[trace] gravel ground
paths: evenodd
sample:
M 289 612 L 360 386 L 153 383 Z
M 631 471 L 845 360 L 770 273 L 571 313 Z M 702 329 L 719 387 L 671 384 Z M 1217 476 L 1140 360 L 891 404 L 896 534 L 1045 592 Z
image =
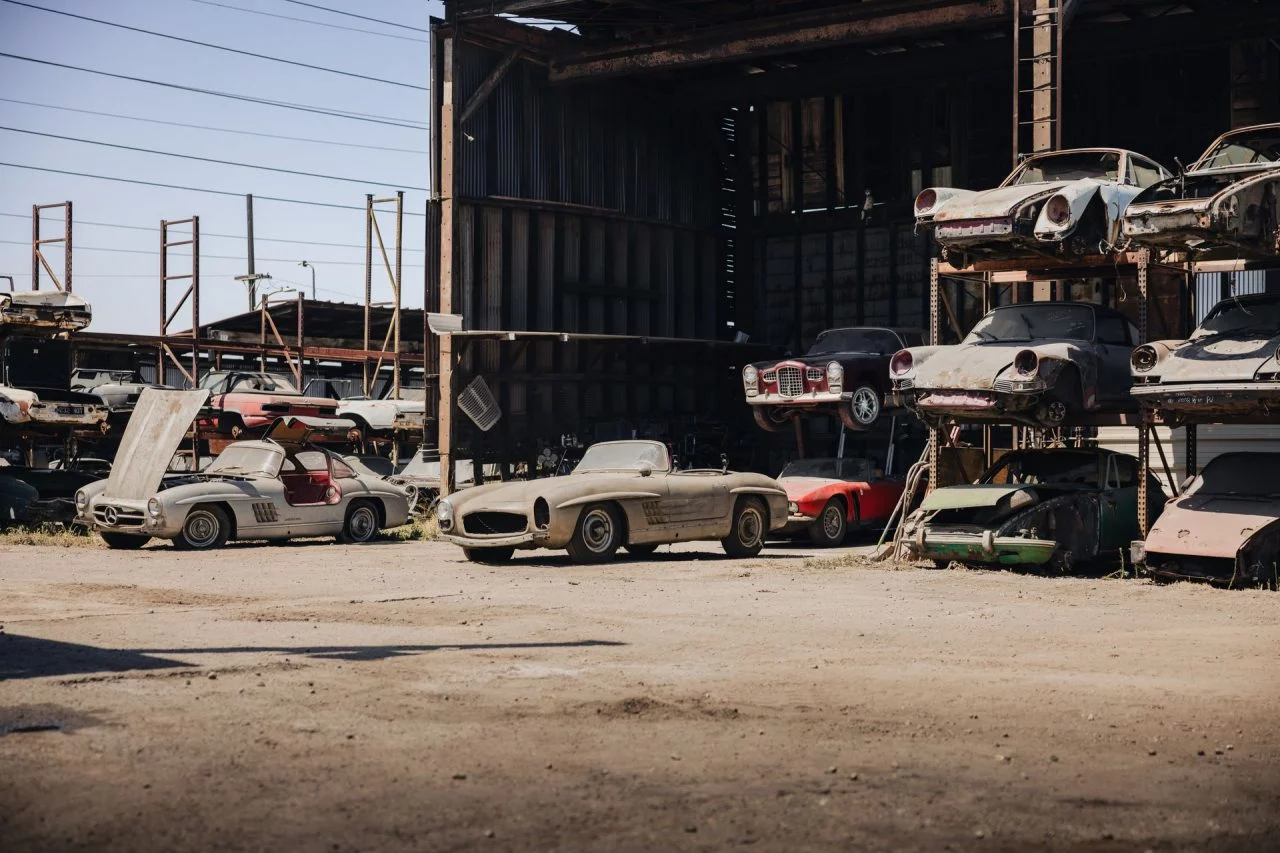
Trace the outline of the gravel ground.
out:
M 311 543 L 292 546 L 239 545 L 212 554 L 0 546 L 0 848 L 16 851 L 108 851 L 779 850 L 1280 850 L 1279 597 L 1269 593 L 963 570 L 895 569 L 801 548 L 771 548 L 754 560 L 728 560 L 711 547 L 688 546 L 645 560 L 582 568 L 559 557 L 527 558 L 498 569 L 467 564 L 454 547 L 436 543 L 387 543 L 357 548 Z

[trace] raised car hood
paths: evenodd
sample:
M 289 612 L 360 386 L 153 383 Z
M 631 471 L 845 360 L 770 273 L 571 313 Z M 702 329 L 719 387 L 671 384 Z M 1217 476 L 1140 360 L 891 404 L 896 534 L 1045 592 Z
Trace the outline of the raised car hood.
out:
M 1272 362 L 1280 342 L 1280 335 L 1257 334 L 1245 336 L 1214 335 L 1190 341 L 1177 348 L 1166 361 L 1159 366 L 1158 374 L 1163 382 L 1194 381 L 1251 381 L 1264 364 Z
M 1147 554 L 1180 555 L 1234 559 L 1238 551 L 1255 533 L 1280 518 L 1280 503 L 1262 498 L 1243 499 L 1194 494 L 1169 503 L 1148 534 L 1145 544 Z
M 1066 186 L 1065 182 L 1046 182 L 997 188 L 958 198 L 942 204 L 934 218 L 935 222 L 957 221 L 1009 216 L 1020 206 L 1030 200 L 1059 191 Z
M 995 506 L 1002 498 L 1024 490 L 1026 486 L 993 484 L 975 484 L 945 487 L 932 491 L 922 502 L 921 508 L 926 511 L 974 508 Z
M 138 500 L 148 499 L 155 494 L 181 441 L 208 397 L 206 390 L 187 391 L 147 389 L 142 391 L 120 443 L 111 472 L 103 492 L 104 497 Z

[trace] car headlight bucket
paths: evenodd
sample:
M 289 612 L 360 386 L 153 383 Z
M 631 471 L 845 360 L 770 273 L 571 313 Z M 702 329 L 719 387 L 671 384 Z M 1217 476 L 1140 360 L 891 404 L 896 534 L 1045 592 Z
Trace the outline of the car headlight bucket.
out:
M 843 381 L 844 370 L 842 366 L 839 362 L 832 361 L 828 364 L 826 370 L 827 379 L 829 383 L 837 384 Z
M 744 385 L 750 387 L 757 386 L 759 375 L 757 368 L 752 365 L 748 365 L 743 368 L 742 374 Z
M 163 513 L 160 503 L 157 498 L 152 497 L 147 504 L 147 512 L 150 517 L 155 518 L 161 517 Z
M 452 528 L 453 522 L 454 509 L 452 503 L 447 499 L 441 499 L 436 506 L 436 515 L 438 523 L 443 530 L 448 530 Z
M 83 510 L 87 508 L 89 502 L 87 494 L 82 490 L 78 490 L 75 494 L 74 499 L 75 505 L 78 510 Z
M 893 356 L 890 365 L 891 373 L 896 376 L 901 376 L 906 374 L 912 370 L 913 366 L 913 358 L 911 354 L 908 350 L 901 350 Z
M 923 213 L 933 208 L 937 203 L 937 194 L 935 190 L 931 189 L 926 189 L 917 195 L 915 203 L 915 208 L 918 213 Z
M 1032 376 L 1037 372 L 1039 363 L 1038 355 L 1033 350 L 1022 350 L 1017 353 L 1014 359 L 1014 367 L 1018 374 L 1025 376 Z
M 1158 359 L 1158 355 L 1154 347 L 1147 345 L 1138 347 L 1134 350 L 1131 356 L 1131 366 L 1135 372 L 1145 373 L 1153 369 L 1157 363 Z
M 1071 215 L 1071 207 L 1070 203 L 1066 197 L 1059 194 L 1051 197 L 1046 204 L 1045 210 L 1046 216 L 1050 222 L 1060 226 L 1065 225 L 1070 221 Z

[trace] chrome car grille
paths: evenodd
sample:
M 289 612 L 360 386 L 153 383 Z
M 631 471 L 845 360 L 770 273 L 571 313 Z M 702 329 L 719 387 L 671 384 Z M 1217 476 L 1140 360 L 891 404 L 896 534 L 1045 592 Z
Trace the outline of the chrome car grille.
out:
M 794 398 L 802 395 L 804 389 L 803 368 L 795 366 L 785 366 L 777 369 L 777 382 L 780 396 L 787 398 Z
M 462 525 L 465 532 L 471 535 L 503 535 L 523 533 L 528 529 L 528 519 L 524 514 L 518 513 L 491 511 L 482 511 L 463 516 Z
M 914 380 L 908 379 L 902 379 L 900 380 L 895 380 L 896 384 L 896 389 L 901 391 L 912 390 L 915 388 Z
M 140 528 L 144 521 L 144 513 L 140 510 L 132 508 L 107 504 L 95 506 L 93 512 L 94 518 L 97 523 L 106 527 L 121 528 Z
M 1004 379 L 994 381 L 993 390 L 998 393 L 1002 392 L 1009 393 L 1014 390 L 1014 386 L 1012 380 Z

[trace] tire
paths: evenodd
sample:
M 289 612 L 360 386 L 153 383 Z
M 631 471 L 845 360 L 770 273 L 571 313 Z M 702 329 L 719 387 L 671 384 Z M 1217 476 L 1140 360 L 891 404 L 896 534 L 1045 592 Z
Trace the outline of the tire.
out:
M 374 540 L 379 532 L 379 517 L 377 509 L 371 502 L 362 500 L 352 502 L 347 511 L 341 532 L 337 537 L 339 542 L 346 544 L 366 544 Z
M 149 542 L 151 537 L 138 535 L 107 532 L 99 532 L 100 536 L 110 550 L 136 550 L 141 548 Z
M 184 550 L 206 550 L 222 547 L 229 539 L 231 527 L 229 518 L 223 509 L 214 505 L 196 505 L 188 514 L 178 535 L 174 540 L 175 547 Z
M 612 559 L 625 537 L 621 514 L 614 505 L 601 503 L 586 506 L 583 510 L 572 538 L 568 545 L 568 552 L 574 561 L 580 563 L 599 563 Z
M 486 565 L 500 565 L 509 562 L 513 556 L 515 549 L 511 547 L 490 547 L 486 548 L 463 548 L 464 555 L 469 561 Z
M 752 412 L 757 426 L 768 432 L 775 433 L 783 432 L 791 428 L 792 416 L 777 417 L 774 407 L 754 406 Z
M 637 557 L 648 557 L 653 555 L 659 547 L 659 543 L 644 543 L 642 544 L 628 544 L 624 547 L 628 554 Z
M 875 386 L 866 382 L 861 382 L 856 385 L 848 402 L 840 406 L 840 418 L 845 427 L 854 431 L 866 431 L 879 419 L 882 407 L 881 394 Z
M 747 558 L 757 556 L 762 549 L 769 528 L 767 507 L 761 499 L 756 497 L 745 497 L 740 499 L 735 507 L 730 535 L 720 541 L 727 555 L 733 558 Z
M 813 544 L 823 547 L 837 547 L 843 544 L 848 532 L 847 513 L 843 500 L 838 497 L 833 497 L 824 506 L 817 519 L 808 529 L 808 534 Z
M 1050 394 L 1046 395 L 1045 401 L 1037 410 L 1037 420 L 1049 427 L 1059 427 L 1073 415 L 1083 411 L 1083 396 L 1079 373 L 1072 367 L 1066 369 Z

